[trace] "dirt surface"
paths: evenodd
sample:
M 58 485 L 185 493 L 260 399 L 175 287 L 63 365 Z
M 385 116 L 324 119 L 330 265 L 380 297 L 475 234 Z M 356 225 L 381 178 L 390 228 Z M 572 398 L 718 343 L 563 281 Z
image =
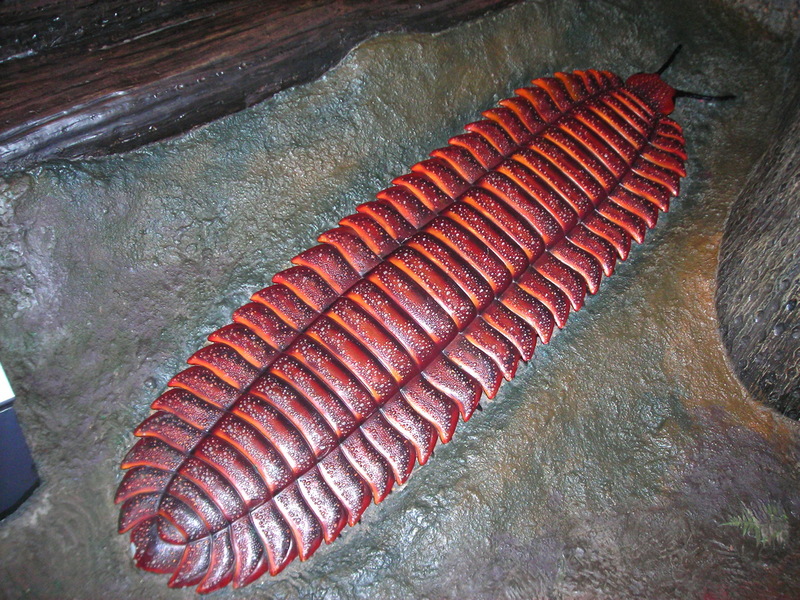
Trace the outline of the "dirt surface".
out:
M 686 47 L 666 79 L 684 90 L 737 93 L 738 100 L 723 105 L 683 101 L 674 115 L 686 130 L 689 174 L 674 208 L 581 312 L 472 420 L 400 489 L 307 563 L 297 561 L 276 578 L 265 577 L 246 589 L 216 592 L 214 597 L 287 599 L 746 598 L 800 597 L 800 470 L 800 427 L 751 400 L 730 369 L 719 338 L 714 298 L 717 257 L 726 215 L 749 172 L 776 135 L 790 38 L 716 2 L 528 2 L 437 35 L 384 35 L 363 43 L 327 76 L 177 139 L 95 162 L 56 162 L 10 177 L 0 187 L 0 357 L 18 393 L 17 409 L 44 483 L 18 511 L 0 524 L 0 598 L 193 598 L 193 590 L 168 590 L 165 577 L 138 571 L 130 563 L 127 537 L 116 535 L 118 465 L 150 403 L 206 336 L 320 234 L 491 105 L 533 77 L 580 68 L 607 67 L 623 75 L 656 68 L 679 41 Z

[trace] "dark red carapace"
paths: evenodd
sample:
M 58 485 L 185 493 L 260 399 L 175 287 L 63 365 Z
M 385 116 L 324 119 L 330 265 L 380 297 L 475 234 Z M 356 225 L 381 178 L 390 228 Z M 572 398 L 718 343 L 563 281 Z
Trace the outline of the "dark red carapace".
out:
M 483 395 L 493 398 L 503 379 L 512 379 L 520 360 L 529 361 L 538 342 L 548 343 L 555 327 L 563 327 L 568 317 L 629 252 L 631 240 L 641 241 L 678 191 L 686 157 L 681 127 L 669 118 L 676 92 L 655 74 L 635 74 L 625 84 L 611 72 L 590 70 L 539 78 L 493 108 L 442 147 L 319 237 L 319 244 L 293 258 L 294 266 L 275 275 L 274 282 L 233 313 L 233 322 L 208 336 L 211 343 L 188 358 L 190 367 L 176 375 L 151 407 L 156 411 L 134 431 L 139 440 L 121 463 L 126 472 L 115 499 L 122 504 L 119 531 L 130 532 L 138 567 L 171 575 L 169 586 L 196 586 L 199 592 L 249 584 L 266 572 L 276 574 L 295 558 L 308 559 L 322 543 L 334 541 L 346 524 L 354 525 L 372 500 L 379 502 L 430 457 L 437 440 L 449 442 L 460 418 L 469 420 Z

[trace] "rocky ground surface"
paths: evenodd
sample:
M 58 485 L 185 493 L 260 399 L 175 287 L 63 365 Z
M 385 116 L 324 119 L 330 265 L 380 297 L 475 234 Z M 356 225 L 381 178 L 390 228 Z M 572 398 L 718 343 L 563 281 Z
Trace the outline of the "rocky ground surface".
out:
M 0 524 L 0 598 L 192 598 L 192 590 L 168 590 L 165 578 L 132 567 L 127 538 L 116 534 L 118 466 L 151 402 L 209 332 L 227 322 L 231 313 L 322 232 L 494 103 L 533 77 L 576 68 L 605 67 L 624 75 L 657 68 L 679 41 L 686 47 L 666 79 L 684 90 L 737 93 L 738 100 L 723 104 L 682 101 L 674 116 L 685 128 L 690 158 L 681 196 L 648 239 L 536 358 L 404 486 L 311 560 L 243 589 L 218 592 L 216 597 L 289 599 L 746 598 L 800 597 L 800 427 L 755 401 L 735 377 L 720 338 L 715 299 L 718 254 L 729 210 L 763 154 L 786 128 L 782 99 L 788 94 L 791 35 L 771 20 L 715 2 L 574 1 L 525 3 L 440 34 L 392 34 L 370 39 L 324 77 L 181 137 L 108 159 L 51 163 L 7 177 L 0 186 L 0 357 L 18 392 L 17 410 L 44 483 L 16 513 Z

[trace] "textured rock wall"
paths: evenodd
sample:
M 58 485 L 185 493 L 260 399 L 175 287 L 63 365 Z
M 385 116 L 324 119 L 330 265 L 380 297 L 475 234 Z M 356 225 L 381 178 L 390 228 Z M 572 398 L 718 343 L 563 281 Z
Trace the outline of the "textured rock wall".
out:
M 794 419 L 800 418 L 800 251 L 800 88 L 795 84 L 800 78 L 800 42 L 789 55 L 792 66 L 786 80 L 795 83 L 794 89 L 789 88 L 779 111 L 784 115 L 772 145 L 752 171 L 746 184 L 732 206 L 720 252 L 717 299 L 722 337 L 729 354 L 732 367 L 755 398 Z

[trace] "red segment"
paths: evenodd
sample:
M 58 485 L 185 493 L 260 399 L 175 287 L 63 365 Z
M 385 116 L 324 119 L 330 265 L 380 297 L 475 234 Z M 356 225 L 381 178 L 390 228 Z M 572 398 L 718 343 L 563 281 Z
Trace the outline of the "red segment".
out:
M 586 90 L 590 95 L 594 95 L 603 88 L 598 80 L 594 75 L 594 71 L 590 69 L 591 70 L 585 71 L 577 70 L 573 72 L 576 76 L 580 77 Z
M 457 328 L 462 329 L 470 323 L 477 313 L 473 304 L 468 295 L 444 272 L 424 256 L 409 246 L 403 246 L 390 256 L 388 260 L 401 269 L 427 292 L 431 297 L 435 299 L 454 321 Z
M 384 256 L 397 247 L 398 243 L 396 239 L 382 226 L 374 219 L 368 215 L 363 213 L 355 213 L 339 221 L 339 224 L 348 228 L 355 232 L 362 241 L 378 256 Z
M 443 216 L 449 218 L 463 227 L 490 248 L 502 260 L 512 277 L 516 277 L 529 266 L 529 261 L 523 250 L 500 228 L 495 225 L 480 211 L 463 202 L 459 202 L 443 212 Z
M 535 270 L 530 270 L 516 282 L 521 288 L 541 302 L 552 314 L 558 327 L 562 328 L 566 323 L 570 307 L 566 294 L 557 286 Z
M 198 487 L 215 505 L 229 523 L 245 515 L 246 507 L 239 495 L 226 478 L 213 466 L 194 457 L 188 457 L 178 470 L 179 473 Z
M 266 551 L 269 571 L 272 576 L 277 574 L 297 556 L 297 546 L 293 538 L 291 529 L 282 515 L 273 502 L 269 502 L 253 510 L 250 515 L 254 528 Z
M 215 343 L 196 351 L 187 361 L 189 364 L 207 368 L 228 384 L 240 390 L 248 386 L 258 374 L 258 369 L 249 363 L 233 349 L 226 345 Z
M 590 174 L 601 186 L 605 193 L 609 191 L 618 183 L 617 178 L 593 152 L 583 144 L 578 142 L 575 138 L 566 131 L 561 129 L 556 129 L 545 133 L 546 139 L 555 144 L 573 160 L 585 171 Z
M 444 355 L 439 355 L 431 362 L 422 374 L 426 381 L 457 405 L 464 421 L 469 420 L 478 404 L 481 396 L 481 389 L 477 381 L 471 375 L 460 369 Z
M 233 414 L 251 424 L 272 444 L 295 475 L 305 472 L 315 462 L 315 458 L 302 436 L 275 408 L 252 394 L 248 394 L 235 405 Z
M 433 213 L 413 194 L 405 188 L 400 186 L 395 186 L 386 189 L 378 193 L 376 197 L 389 203 L 415 228 L 419 228 L 430 219 Z
M 545 91 L 549 95 L 559 112 L 563 113 L 570 109 L 573 105 L 573 101 L 562 82 L 553 77 L 544 77 L 535 79 L 531 82 Z
M 484 277 L 455 251 L 449 246 L 437 238 L 423 231 L 409 240 L 407 246 L 414 249 L 440 268 L 457 283 L 460 288 L 469 296 L 473 304 L 478 311 L 483 310 L 494 298 L 494 292 Z
M 546 125 L 545 121 L 538 114 L 530 101 L 519 96 L 514 96 L 500 101 L 499 104 L 512 110 L 528 130 L 531 134 L 538 134 Z
M 327 231 L 319 236 L 318 241 L 328 243 L 335 247 L 355 270 L 362 275 L 379 263 L 380 259 L 364 240 L 349 227 L 338 227 Z M 310 319 L 294 326 L 299 329 L 307 325 Z M 253 300 L 260 301 L 255 295 Z M 288 322 L 293 323 L 285 318 Z
M 234 321 L 248 327 L 253 331 L 263 340 L 271 346 L 282 351 L 296 335 L 296 331 L 271 310 L 261 303 L 249 302 L 232 313 Z
M 499 388 L 503 377 L 501 372 L 493 361 L 487 354 L 472 343 L 465 336 L 460 336 L 454 342 L 445 349 L 444 353 L 450 360 L 475 379 L 481 386 L 487 397 L 493 398 Z
M 403 217 L 401 213 L 389 202 L 385 201 L 372 201 L 358 206 L 357 210 L 362 213 L 371 217 L 387 231 L 391 238 L 400 242 L 414 233 L 415 227 Z
M 500 332 L 483 319 L 478 319 L 466 330 L 464 337 L 484 354 L 489 357 L 500 371 L 505 379 L 510 381 L 514 377 L 520 356 L 515 346 Z
M 676 195 L 665 185 L 639 175 L 639 169 L 635 168 L 623 181 L 623 186 L 632 192 L 651 202 L 664 212 L 669 211 L 669 203 L 672 195 Z
M 127 469 L 132 467 L 143 466 L 155 467 L 167 471 L 173 471 L 181 464 L 185 456 L 182 452 L 176 449 L 170 445 L 154 437 L 146 437 L 140 439 L 131 449 L 126 455 L 122 462 L 122 468 Z
M 533 150 L 524 149 L 512 157 L 534 173 L 552 189 L 556 191 L 572 208 L 579 219 L 583 218 L 594 206 L 593 200 L 565 175 L 564 170 L 566 163 L 556 165 L 540 153 Z M 569 228 L 575 225 L 573 221 Z
M 291 290 L 285 286 L 278 284 L 274 284 L 257 292 L 251 297 L 252 301 L 262 304 L 271 310 L 281 319 L 294 329 L 299 330 L 307 326 L 318 313 L 304 302 Z
M 265 435 L 243 418 L 232 414 L 226 414 L 215 428 L 214 435 L 227 442 L 247 459 L 258 472 L 271 495 L 275 494 L 292 480 L 293 474 L 287 462 Z
M 511 274 L 504 263 L 490 247 L 463 227 L 452 220 L 445 217 L 438 217 L 424 231 L 434 236 L 441 242 L 460 254 L 469 265 L 478 271 L 491 286 L 496 295 L 508 286 L 511 280 Z
M 417 372 L 415 362 L 401 344 L 386 329 L 358 304 L 349 298 L 343 296 L 331 308 L 329 316 L 353 336 L 374 356 L 379 360 L 382 365 L 400 386 Z
M 360 278 L 359 274 L 334 246 L 322 243 L 315 246 L 299 254 L 292 259 L 292 263 L 310 268 L 320 277 L 339 295 Z
M 408 275 L 402 270 L 388 261 L 384 261 L 370 273 L 367 279 L 378 287 L 391 298 L 417 323 L 423 327 L 437 347 L 441 348 L 458 333 L 454 322 L 434 299 Z
M 197 587 L 198 593 L 208 593 L 226 586 L 232 581 L 234 574 L 234 552 L 232 547 L 228 530 L 226 529 L 215 533 L 211 538 L 210 561 L 210 565 L 206 576 Z
M 601 265 L 592 255 L 573 244 L 568 239 L 564 238 L 550 250 L 551 254 L 583 277 L 590 293 L 595 294 L 598 290 L 602 275 Z
M 688 157 L 685 151 L 683 142 L 673 137 L 660 134 L 656 134 L 650 138 L 650 144 L 655 148 L 670 154 L 674 156 L 682 162 L 686 161 Z
M 114 501 L 116 503 L 122 502 L 136 495 L 159 492 L 170 482 L 172 475 L 170 472 L 161 470 L 162 469 L 146 466 L 139 466 L 130 469 L 126 472 L 120 485 L 117 490 Z
M 421 326 L 393 300 L 377 286 L 369 281 L 365 280 L 351 289 L 346 297 L 364 309 L 391 334 L 402 344 L 405 349 L 418 365 L 424 364 L 436 351 L 436 346 Z
M 363 512 L 370 503 L 371 499 L 370 491 L 364 480 L 342 454 L 341 450 L 337 448 L 327 456 L 318 466 L 320 473 L 347 511 L 348 524 L 352 526 L 358 522 Z
M 636 146 L 623 136 L 616 127 L 603 118 L 603 113 L 595 112 L 584 106 L 581 106 L 573 111 L 574 118 L 585 126 L 612 148 L 614 152 L 621 156 L 626 164 L 631 164 L 637 155 Z
M 461 187 L 466 187 L 466 183 L 442 161 L 432 159 L 415 165 L 419 172 L 414 172 L 397 177 L 391 182 L 396 185 L 402 186 L 412 193 L 430 209 L 435 212 L 452 202 L 451 192 L 455 195 L 456 190 Z
M 632 127 L 642 136 L 646 138 L 649 134 L 651 128 L 651 124 L 648 120 L 641 117 L 636 110 L 632 109 L 628 104 L 613 94 L 601 96 L 600 101 L 607 107 L 616 113 L 622 119 Z
M 369 416 L 377 405 L 374 399 L 354 375 L 346 368 L 328 351 L 322 347 L 319 343 L 304 335 L 299 338 L 286 352 L 310 370 L 341 400 L 346 404 L 349 410 L 359 423 Z
M 134 435 L 141 437 L 152 437 L 157 438 L 184 453 L 190 452 L 201 438 L 204 432 L 196 428 L 170 413 L 160 411 L 153 414 L 143 421 L 134 431 Z
M 611 172 L 616 181 L 627 172 L 629 165 L 620 153 L 600 135 L 590 127 L 576 118 L 568 118 L 561 121 L 559 125 L 560 130 L 577 144 L 584 147 Z
M 249 518 L 245 517 L 231 524 L 230 528 L 232 545 L 235 557 L 235 563 L 233 583 L 234 588 L 243 587 L 256 580 L 268 570 L 269 565 L 264 548 Z
M 482 115 L 498 124 L 513 140 L 518 145 L 522 145 L 528 143 L 532 136 L 530 131 L 525 125 L 517 116 L 514 111 L 509 108 L 500 106 L 483 111 Z
M 574 270 L 555 258 L 550 253 L 545 253 L 535 264 L 535 268 L 539 273 L 558 286 L 567 296 L 573 309 L 577 311 L 583 306 L 583 302 L 587 291 L 587 285 L 583 278 Z
M 284 355 L 276 360 L 271 369 L 270 373 L 281 380 L 289 389 L 288 393 L 295 392 L 305 398 L 325 420 L 337 438 L 340 439 L 350 433 L 357 426 L 358 421 L 346 404 L 315 374 L 298 359 Z M 253 392 L 257 394 L 258 390 L 254 388 Z
M 323 537 L 326 543 L 330 543 L 337 537 L 347 522 L 347 512 L 320 474 L 316 467 L 298 479 L 297 486 L 303 498 L 316 517 L 320 524 Z
M 361 431 L 365 438 L 381 455 L 390 466 L 396 481 L 401 484 L 405 483 L 410 475 L 415 463 L 416 454 L 413 445 L 402 436 L 383 416 L 380 412 L 375 412 L 361 427 Z
M 544 138 L 539 138 L 528 147 L 534 149 L 549 161 L 555 169 L 566 175 L 573 184 L 578 186 L 583 194 L 588 197 L 592 205 L 596 205 L 605 194 L 607 190 L 584 164 L 572 154 L 551 140 Z M 616 181 L 610 175 L 605 181 L 606 186 L 613 187 Z M 608 173 L 594 161 L 595 168 L 601 172 Z M 574 149 L 575 154 L 579 154 L 580 150 Z M 589 157 L 585 159 L 591 161 Z
M 616 257 L 614 246 L 605 239 L 587 229 L 585 225 L 581 224 L 571 231 L 568 238 L 575 245 L 590 253 L 601 265 L 606 276 L 610 276 L 613 272 L 616 262 Z
M 148 520 L 151 520 L 158 510 L 158 505 L 161 495 L 160 493 L 137 494 L 125 501 L 120 510 L 120 515 L 118 523 L 118 533 L 124 533 Z
M 298 489 L 296 484 L 292 484 L 275 497 L 274 501 L 275 505 L 291 529 L 300 559 L 305 561 L 315 552 L 322 542 L 322 532 L 319 522 L 304 501 Z
M 413 410 L 435 428 L 441 440 L 445 443 L 450 441 L 458 423 L 460 404 L 454 401 L 422 377 L 418 377 L 401 390 L 402 397 Z M 420 460 L 421 464 L 425 462 L 433 449 L 433 442 L 424 455 L 424 461 Z
M 206 537 L 187 544 L 180 562 L 169 582 L 169 587 L 183 587 L 197 585 L 204 577 L 210 565 L 210 553 L 211 541 L 209 537 Z
M 531 326 L 524 320 L 501 303 L 496 301 L 482 316 L 485 320 L 496 329 L 501 332 L 504 336 L 516 346 L 522 360 L 528 361 L 533 355 L 536 343 L 536 334 Z
M 195 450 L 193 454 L 214 466 L 217 471 L 222 474 L 236 491 L 248 509 L 260 504 L 267 500 L 270 495 L 263 481 L 249 461 L 224 439 L 211 435 L 204 438 Z
M 513 210 L 524 217 L 540 236 L 546 245 L 550 245 L 564 234 L 559 222 L 539 201 L 535 200 L 523 189 L 509 177 L 498 172 L 492 172 L 482 179 L 479 183 L 483 188 L 491 192 L 507 204 Z M 514 163 L 510 162 L 507 164 L 510 169 L 514 168 Z
M 383 458 L 364 437 L 360 430 L 356 430 L 342 442 L 340 447 L 342 452 L 368 485 L 374 498 L 375 503 L 380 503 L 390 492 L 395 482 L 391 469 L 386 463 Z
M 646 225 L 644 221 L 632 213 L 616 205 L 612 202 L 606 202 L 597 207 L 597 214 L 605 218 L 609 221 L 617 225 L 629 236 L 639 243 L 643 243 L 646 232 Z
M 623 187 L 619 187 L 610 195 L 609 200 L 621 208 L 634 214 L 643 220 L 648 228 L 653 228 L 656 224 L 658 217 L 658 208 L 652 203 L 635 194 Z
M 298 266 L 281 271 L 273 277 L 273 283 L 282 284 L 289 288 L 304 302 L 317 311 L 323 311 L 336 298 L 337 294 L 322 277 L 306 266 Z
M 184 477 L 177 475 L 171 482 L 166 491 L 168 496 L 174 497 L 179 500 L 191 509 L 193 513 L 203 520 L 206 530 L 211 532 L 218 531 L 226 527 L 227 523 L 224 516 L 220 510 L 216 505 L 202 489 Z
M 686 171 L 682 160 L 673 154 L 661 150 L 650 145 L 646 145 L 642 151 L 642 159 L 669 170 L 681 177 L 686 177 Z
M 431 156 L 444 160 L 449 165 L 458 172 L 463 179 L 470 184 L 474 183 L 486 171 L 470 152 L 463 148 L 452 145 L 432 151 Z
M 498 171 L 507 176 L 522 189 L 529 199 L 537 202 L 553 216 L 560 226 L 561 232 L 555 237 L 560 237 L 566 232 L 573 228 L 578 221 L 579 217 L 571 203 L 548 183 L 527 167 L 539 159 L 535 156 L 524 165 L 513 158 L 505 161 L 498 167 Z
M 513 285 L 503 295 L 500 299 L 503 307 L 521 318 L 536 331 L 537 335 L 544 343 L 549 343 L 555 324 L 554 314 L 538 299 L 525 291 L 517 285 Z
M 602 99 L 586 104 L 586 109 L 598 116 L 625 139 L 631 145 L 634 155 L 645 144 L 646 140 L 645 136 L 641 133 L 627 120 L 619 115 L 613 108 L 609 106 Z
M 191 367 L 180 372 L 168 382 L 168 386 L 185 389 L 199 398 L 224 409 L 234 402 L 238 396 L 237 389 L 223 381 L 209 370 L 203 367 Z
M 256 368 L 261 369 L 276 356 L 275 350 L 251 330 L 241 323 L 232 323 L 209 335 L 208 340 L 212 342 L 217 342 L 228 346 L 234 351 L 240 355 Z
M 284 417 L 302 433 L 304 439 L 316 456 L 321 457 L 333 448 L 337 442 L 336 437 L 318 410 L 308 402 L 307 398 L 273 374 L 268 373 L 257 379 L 250 391 L 253 395 L 260 398 L 279 410 Z
M 323 316 L 309 327 L 306 334 L 338 359 L 344 367 L 352 373 L 370 393 L 378 405 L 382 404 L 397 392 L 397 382 L 375 357 L 361 344 L 335 321 L 327 316 Z
M 630 250 L 631 239 L 623 229 L 598 213 L 588 215 L 583 224 L 589 231 L 601 237 L 613 245 L 618 255 L 622 260 L 626 259 Z
M 481 120 L 469 124 L 465 126 L 465 130 L 481 135 L 485 139 L 503 156 L 507 156 L 516 149 L 517 146 L 509 134 L 501 127 L 492 121 L 488 120 Z
M 465 148 L 477 160 L 486 171 L 493 168 L 502 160 L 503 155 L 499 153 L 495 147 L 491 144 L 482 136 L 476 133 L 467 133 L 450 138 L 449 143 L 455 146 Z
M 398 395 L 382 407 L 381 411 L 385 419 L 413 445 L 419 464 L 425 464 L 433 451 L 437 438 L 436 429 L 410 406 L 403 395 Z M 458 415 L 456 410 L 456 421 Z
M 491 193 L 475 186 L 462 196 L 460 200 L 475 209 L 484 219 L 488 219 L 501 231 L 510 237 L 524 252 L 529 263 L 535 260 L 544 250 L 545 246 L 541 236 L 524 218 L 507 204 Z
M 220 418 L 224 411 L 218 407 L 202 400 L 182 389 L 170 389 L 154 401 L 151 405 L 152 410 L 163 410 L 171 413 L 197 428 L 205 430 L 209 428 Z
M 432 158 L 418 163 L 411 167 L 412 174 L 396 178 L 393 183 L 400 185 L 405 185 L 414 192 L 434 210 L 440 210 L 468 188 L 469 184 L 452 168 L 444 160 L 437 158 Z M 414 176 L 413 173 L 419 173 L 425 175 L 425 177 Z
M 560 117 L 563 113 L 554 103 L 550 95 L 543 89 L 539 87 L 524 87 L 514 90 L 516 94 L 531 103 L 537 112 L 540 118 L 547 123 L 551 123 Z

